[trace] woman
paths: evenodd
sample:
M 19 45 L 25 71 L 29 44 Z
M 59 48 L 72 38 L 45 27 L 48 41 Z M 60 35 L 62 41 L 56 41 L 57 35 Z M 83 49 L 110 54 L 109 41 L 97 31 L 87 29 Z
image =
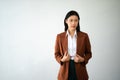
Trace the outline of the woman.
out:
M 60 69 L 58 75 L 58 80 L 88 80 L 88 76 L 86 68 L 86 65 L 91 57 L 92 57 L 91 51 L 91 47 L 88 35 L 87 34 L 87 33 L 80 31 L 80 29 L 79 22 L 80 18 L 77 12 L 75 11 L 72 11 L 68 12 L 64 20 L 65 30 L 65 32 L 63 32 L 57 35 L 56 39 L 55 48 L 55 54 L 54 52 L 55 58 L 60 65 Z

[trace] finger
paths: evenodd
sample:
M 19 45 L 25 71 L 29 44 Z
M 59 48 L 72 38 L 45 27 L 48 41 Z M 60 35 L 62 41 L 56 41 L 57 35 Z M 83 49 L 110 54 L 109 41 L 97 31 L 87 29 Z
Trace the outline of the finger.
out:
M 67 50 L 64 55 L 67 56 Z
M 81 58 L 81 56 L 77 54 L 77 57 Z
M 69 54 L 67 53 L 66 57 L 69 57 Z
M 77 60 L 78 58 L 79 57 L 75 56 L 74 59 Z
M 77 55 L 76 53 L 76 57 L 79 57 L 78 53 Z
M 73 59 L 75 60 L 73 61 L 78 62 L 77 59 L 77 57 Z
M 77 58 L 77 54 L 76 56 L 73 58 Z

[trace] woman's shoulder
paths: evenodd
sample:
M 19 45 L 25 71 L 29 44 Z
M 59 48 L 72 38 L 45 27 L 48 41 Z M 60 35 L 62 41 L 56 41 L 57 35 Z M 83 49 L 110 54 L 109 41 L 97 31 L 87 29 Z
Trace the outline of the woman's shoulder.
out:
M 88 33 L 81 31 L 79 32 L 77 32 L 77 36 L 80 37 L 88 37 Z
M 66 35 L 66 31 L 64 32 L 59 33 L 56 35 L 61 36 L 65 36 Z
M 77 31 L 78 35 L 88 35 L 86 32 L 80 31 L 78 33 Z

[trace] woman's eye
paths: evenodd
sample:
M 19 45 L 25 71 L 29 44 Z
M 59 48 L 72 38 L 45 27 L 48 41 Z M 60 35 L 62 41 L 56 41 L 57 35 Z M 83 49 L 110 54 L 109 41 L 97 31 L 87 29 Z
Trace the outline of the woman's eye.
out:
M 73 20 L 70 20 L 71 23 Z
M 79 21 L 77 20 L 76 18 L 75 22 Z
M 79 21 L 76 19 L 74 20 L 72 19 L 68 21 L 72 22 L 74 21 L 75 22 Z

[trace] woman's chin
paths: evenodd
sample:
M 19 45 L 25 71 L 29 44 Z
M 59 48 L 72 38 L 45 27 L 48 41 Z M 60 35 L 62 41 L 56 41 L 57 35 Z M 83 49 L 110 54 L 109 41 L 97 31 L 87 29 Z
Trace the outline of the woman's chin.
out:
M 74 31 L 77 29 L 75 28 L 70 29 L 73 31 Z
M 71 28 L 68 30 L 73 31 L 77 30 L 75 29 L 77 28 Z

